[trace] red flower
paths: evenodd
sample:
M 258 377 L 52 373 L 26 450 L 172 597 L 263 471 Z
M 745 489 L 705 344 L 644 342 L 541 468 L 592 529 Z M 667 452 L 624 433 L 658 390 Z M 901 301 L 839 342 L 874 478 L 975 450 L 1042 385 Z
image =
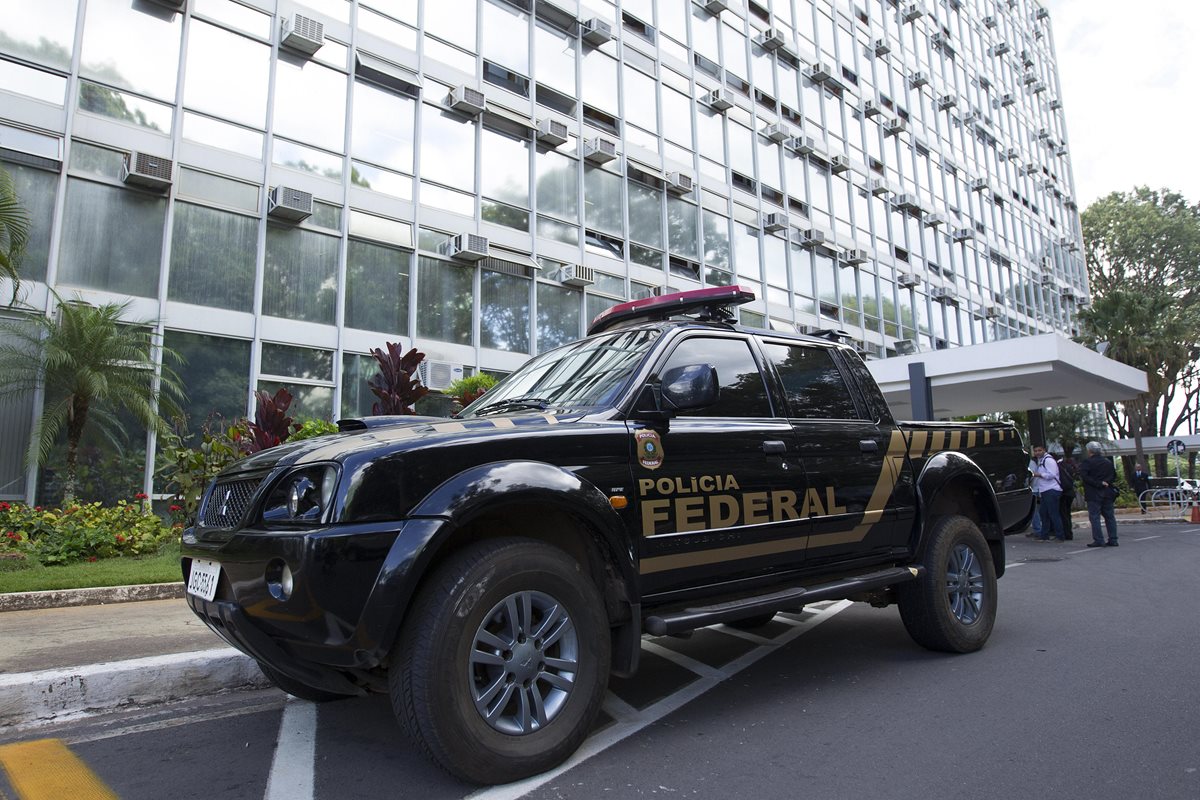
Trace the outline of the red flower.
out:
M 119 543 L 123 543 L 127 540 L 125 536 L 121 534 L 117 534 L 115 538 L 116 542 Z
M 96 556 L 92 556 L 88 558 L 88 562 L 95 562 L 98 560 Z
M 44 509 L 40 506 L 35 506 L 35 509 L 33 509 L 37 512 L 42 512 L 43 510 Z
M 10 504 L 6 502 L 0 501 L 0 511 L 7 511 L 11 509 Z
M 148 495 L 140 492 L 134 495 L 134 499 L 139 500 L 139 501 L 148 499 Z
M 172 505 L 168 508 L 170 512 L 178 512 L 183 510 L 182 506 L 176 505 Z

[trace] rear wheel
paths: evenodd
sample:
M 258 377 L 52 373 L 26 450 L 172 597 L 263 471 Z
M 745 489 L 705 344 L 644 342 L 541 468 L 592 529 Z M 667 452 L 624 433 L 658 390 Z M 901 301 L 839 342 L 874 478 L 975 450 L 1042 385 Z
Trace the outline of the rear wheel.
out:
M 610 664 L 610 635 L 603 599 L 582 566 L 559 549 L 528 540 L 506 539 L 479 543 L 461 550 L 436 572 L 413 607 L 393 655 L 389 681 L 394 711 L 413 740 L 437 764 L 458 777 L 478 783 L 504 783 L 542 772 L 559 764 L 578 748 L 593 724 L 603 698 Z
M 973 521 L 961 516 L 949 516 L 935 522 L 923 560 L 925 571 L 917 580 L 897 586 L 899 610 L 905 627 L 916 642 L 932 650 L 963 653 L 977 650 L 984 646 L 994 625 L 997 603 L 996 578 L 990 550 L 985 539 Z

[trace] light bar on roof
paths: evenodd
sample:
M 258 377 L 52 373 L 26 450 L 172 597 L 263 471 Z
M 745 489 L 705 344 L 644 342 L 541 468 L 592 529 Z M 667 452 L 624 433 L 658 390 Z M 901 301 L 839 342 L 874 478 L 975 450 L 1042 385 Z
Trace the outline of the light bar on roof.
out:
M 636 320 L 650 321 L 666 319 L 670 316 L 712 309 L 711 318 L 721 318 L 718 309 L 727 310 L 729 306 L 739 305 L 753 301 L 756 296 L 751 289 L 737 285 L 711 287 L 673 293 L 621 303 L 597 315 L 590 324 L 587 333 L 591 335 L 608 329 L 620 323 Z

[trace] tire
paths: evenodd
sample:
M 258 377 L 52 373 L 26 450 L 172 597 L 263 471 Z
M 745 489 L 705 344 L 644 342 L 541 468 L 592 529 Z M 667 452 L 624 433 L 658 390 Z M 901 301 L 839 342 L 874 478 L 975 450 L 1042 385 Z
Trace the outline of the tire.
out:
M 557 548 L 522 538 L 480 542 L 454 554 L 430 579 L 410 611 L 392 656 L 388 682 L 394 712 L 410 737 L 430 759 L 451 774 L 474 783 L 506 783 L 543 772 L 561 763 L 579 747 L 594 723 L 606 690 L 610 665 L 610 631 L 603 598 L 581 565 Z
M 330 692 L 314 688 L 293 679 L 258 661 L 258 666 L 265 676 L 277 687 L 288 694 L 298 698 L 316 703 L 321 703 L 347 699 L 352 696 Z
M 731 621 L 724 623 L 730 627 L 741 630 L 752 630 L 760 628 L 771 622 L 775 616 L 775 612 L 765 612 L 753 616 Z
M 919 579 L 897 586 L 898 601 L 901 618 L 909 634 L 918 644 L 935 651 L 962 653 L 977 651 L 985 645 L 993 628 L 997 605 L 997 585 L 991 553 L 985 539 L 973 521 L 961 516 L 948 516 L 935 521 L 923 560 L 925 571 Z

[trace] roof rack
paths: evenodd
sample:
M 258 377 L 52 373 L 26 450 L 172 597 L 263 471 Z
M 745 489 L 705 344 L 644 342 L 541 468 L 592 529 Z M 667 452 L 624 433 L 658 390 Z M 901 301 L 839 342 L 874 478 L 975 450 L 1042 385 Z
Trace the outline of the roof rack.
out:
M 751 289 L 738 285 L 730 285 L 678 292 L 625 302 L 612 307 L 596 316 L 589 325 L 587 334 L 592 335 L 609 329 L 619 324 L 634 321 L 664 320 L 672 316 L 697 312 L 699 321 L 733 322 L 734 317 L 731 307 L 753 301 L 756 297 Z

